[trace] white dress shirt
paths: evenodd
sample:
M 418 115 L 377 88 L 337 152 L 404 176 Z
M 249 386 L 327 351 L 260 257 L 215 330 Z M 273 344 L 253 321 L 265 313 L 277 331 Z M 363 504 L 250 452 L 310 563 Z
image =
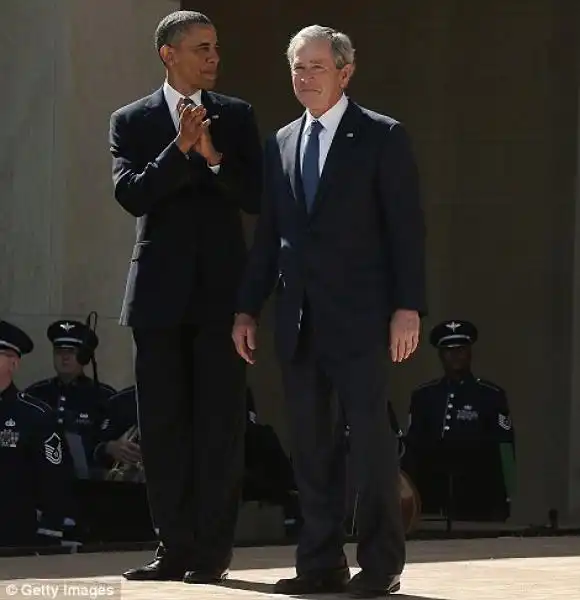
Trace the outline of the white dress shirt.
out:
M 323 127 L 319 134 L 319 174 L 322 173 L 323 168 L 336 131 L 345 112 L 348 106 L 348 98 L 343 94 L 339 101 L 320 117 L 317 119 L 311 115 L 307 110 L 306 115 L 306 119 L 302 133 L 301 146 L 301 171 L 302 169 L 307 139 L 310 134 L 310 128 L 312 121 L 318 120 Z
M 178 105 L 181 99 L 185 97 L 172 87 L 166 80 L 163 86 L 163 93 L 173 121 L 176 131 L 179 131 L 179 116 Z M 193 101 L 196 106 L 202 104 L 202 90 L 200 89 L 188 98 Z M 219 171 L 220 165 L 208 166 L 216 175 Z

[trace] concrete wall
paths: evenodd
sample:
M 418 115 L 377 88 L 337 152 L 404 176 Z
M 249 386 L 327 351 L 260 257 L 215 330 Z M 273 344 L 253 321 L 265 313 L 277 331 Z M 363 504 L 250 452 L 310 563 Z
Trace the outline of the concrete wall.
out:
M 209 14 L 219 29 L 223 61 L 222 90 L 245 98 L 255 104 L 264 133 L 296 117 L 301 111 L 292 94 L 284 50 L 290 36 L 298 29 L 314 22 L 341 28 L 351 35 L 357 48 L 358 66 L 350 93 L 361 104 L 403 120 L 413 137 L 422 175 L 429 232 L 428 244 L 430 315 L 425 324 L 424 339 L 432 325 L 444 318 L 470 318 L 480 327 L 480 341 L 475 349 L 475 372 L 504 386 L 509 393 L 518 436 L 519 492 L 515 502 L 516 522 L 544 522 L 550 506 L 580 517 L 580 454 L 571 434 L 580 432 L 580 395 L 577 381 L 578 331 L 575 320 L 574 279 L 579 268 L 574 258 L 576 145 L 577 141 L 577 60 L 578 8 L 571 2 L 556 0 L 467 2 L 460 0 L 402 2 L 361 0 L 353 4 L 324 0 L 308 4 L 275 0 L 246 3 L 242 28 L 239 15 L 226 0 L 188 0 L 182 4 Z M 392 369 L 394 402 L 404 416 L 412 386 L 439 374 L 435 353 L 425 342 L 412 362 Z M 284 432 L 284 416 L 279 403 L 279 377 L 272 359 L 262 355 L 253 375 L 260 413 Z M 264 332 L 261 351 L 266 355 L 271 347 L 271 332 Z
M 25 328 L 37 344 L 35 353 L 23 361 L 18 381 L 21 386 L 52 373 L 50 347 L 44 333 L 50 321 L 63 317 L 83 320 L 92 309 L 99 313 L 98 333 L 102 342 L 97 354 L 101 379 L 119 387 L 131 382 L 132 347 L 129 332 L 117 325 L 135 222 L 113 201 L 108 144 L 108 117 L 115 108 L 148 93 L 162 82 L 163 74 L 153 46 L 153 30 L 163 15 L 179 7 L 176 1 L 164 0 L 3 0 L 0 10 L 0 36 L 4 44 L 0 109 L 0 316 Z

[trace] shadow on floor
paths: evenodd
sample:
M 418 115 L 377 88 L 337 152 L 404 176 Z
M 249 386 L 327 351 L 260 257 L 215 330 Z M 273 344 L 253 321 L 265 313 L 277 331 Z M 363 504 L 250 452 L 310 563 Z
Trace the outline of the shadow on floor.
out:
M 543 557 L 563 557 L 580 555 L 580 536 L 547 538 L 504 538 L 471 540 L 417 541 L 408 543 L 408 564 L 470 561 L 496 559 Z M 154 552 L 111 552 L 95 554 L 75 554 L 0 558 L 0 574 L 1 579 L 46 578 L 118 577 L 127 569 L 146 563 L 152 558 Z M 294 565 L 294 547 L 289 546 L 262 548 L 237 548 L 232 566 L 233 576 L 237 570 L 260 570 L 286 568 L 292 569 Z M 346 550 L 350 565 L 356 568 L 356 546 L 348 544 Z
M 266 594 L 273 594 L 273 584 L 264 583 L 230 578 L 220 585 L 223 587 L 239 590 L 256 592 Z M 322 600 L 345 600 L 345 594 L 319 594 L 315 595 L 294 595 L 290 597 L 307 600 L 318 598 Z M 400 600 L 447 600 L 442 598 L 420 596 L 397 593 L 393 598 Z

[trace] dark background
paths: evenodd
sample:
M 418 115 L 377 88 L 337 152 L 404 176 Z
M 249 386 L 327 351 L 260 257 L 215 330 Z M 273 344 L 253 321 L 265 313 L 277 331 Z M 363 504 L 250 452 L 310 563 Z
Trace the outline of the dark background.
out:
M 426 341 L 429 328 L 444 318 L 472 319 L 480 329 L 480 340 L 474 350 L 474 372 L 508 389 L 517 435 L 519 492 L 515 501 L 515 521 L 525 523 L 546 521 L 548 508 L 555 507 L 564 515 L 580 517 L 580 381 L 577 360 L 580 343 L 576 277 L 580 270 L 575 262 L 578 83 L 578 41 L 580 30 L 580 3 L 561 0 L 489 0 L 485 2 L 458 0 L 353 1 L 319 0 L 314 3 L 268 0 L 234 3 L 223 0 L 184 2 L 182 6 L 206 13 L 218 27 L 223 63 L 219 91 L 242 97 L 255 105 L 263 135 L 297 117 L 302 111 L 292 93 L 285 49 L 291 35 L 305 25 L 317 23 L 341 29 L 350 35 L 357 51 L 357 70 L 349 93 L 357 103 L 402 120 L 413 138 L 421 173 L 427 219 L 430 315 L 425 322 L 422 346 L 411 363 L 392 368 L 393 399 L 403 420 L 413 386 L 439 375 L 436 354 Z M 260 362 L 251 373 L 261 418 L 274 424 L 286 440 L 277 366 L 270 352 L 271 340 L 267 325 L 262 337 Z

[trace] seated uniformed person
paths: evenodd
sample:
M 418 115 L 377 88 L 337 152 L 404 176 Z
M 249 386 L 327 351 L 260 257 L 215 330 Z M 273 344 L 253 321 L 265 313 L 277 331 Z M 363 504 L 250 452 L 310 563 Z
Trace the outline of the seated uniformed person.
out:
M 284 510 L 287 529 L 291 529 L 299 523 L 300 515 L 293 469 L 290 460 L 284 451 L 278 436 L 273 428 L 269 425 L 259 423 L 252 390 L 248 387 L 246 391 L 247 415 L 247 422 L 245 438 L 245 460 L 243 494 L 243 501 L 256 501 L 281 506 Z
M 123 389 L 109 398 L 105 417 L 101 424 L 100 440 L 94 451 L 94 463 L 103 470 L 103 481 L 90 481 L 91 485 L 84 490 L 86 501 L 93 507 L 87 516 L 92 542 L 135 541 L 150 541 L 156 538 L 152 525 L 146 492 L 144 473 L 142 468 L 138 434 L 136 392 L 135 385 Z
M 508 517 L 514 457 L 514 434 L 506 392 L 494 383 L 474 376 L 471 370 L 472 346 L 478 339 L 478 329 L 468 321 L 453 320 L 444 322 L 433 328 L 430 337 L 431 344 L 437 348 L 444 371 L 444 376 L 420 386 L 412 394 L 406 439 L 407 451 L 403 460 L 403 467 L 417 486 L 426 513 L 447 513 L 450 518 L 466 520 L 502 520 Z
M 110 476 L 114 479 L 127 481 L 144 482 L 144 476 L 141 467 L 141 457 L 137 424 L 137 412 L 136 391 L 135 384 L 123 389 L 109 399 L 105 418 L 101 425 L 100 441 L 95 450 L 95 461 L 108 471 L 116 465 L 120 467 L 118 471 L 118 476 Z
M 47 330 L 47 336 L 53 345 L 53 362 L 56 376 L 33 384 L 25 391 L 45 402 L 57 412 L 58 422 L 63 426 L 75 465 L 77 476 L 81 478 L 90 478 L 93 474 L 94 463 L 93 459 L 94 449 L 99 440 L 100 426 L 104 419 L 107 400 L 116 392 L 110 385 L 94 381 L 84 373 L 85 359 L 79 362 L 78 353 L 83 345 L 88 349 L 90 358 L 94 358 L 94 354 L 99 342 L 95 333 L 86 325 L 78 321 L 59 320 L 51 324 Z
M 71 474 L 63 457 L 63 443 L 58 431 L 55 413 L 45 404 L 18 390 L 13 380 L 22 356 L 30 353 L 33 349 L 33 342 L 24 331 L 5 321 L 0 321 L 0 482 L 2 489 L 0 496 L 0 547 L 15 546 L 37 546 L 41 544 L 61 544 L 64 509 L 67 504 L 68 481 Z M 38 522 L 37 509 L 42 515 Z

